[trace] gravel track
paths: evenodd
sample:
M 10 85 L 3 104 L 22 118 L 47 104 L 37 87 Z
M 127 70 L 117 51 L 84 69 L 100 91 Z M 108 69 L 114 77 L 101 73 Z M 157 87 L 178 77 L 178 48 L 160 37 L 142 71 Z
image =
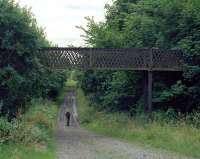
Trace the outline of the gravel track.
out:
M 72 90 L 66 94 L 65 98 L 58 115 L 56 135 L 57 147 L 57 153 L 58 159 L 191 159 L 193 158 L 181 157 L 177 156 L 173 154 L 166 152 L 162 152 L 159 150 L 152 150 L 136 146 L 114 139 L 100 135 L 96 135 L 89 132 L 81 128 L 80 127 L 77 121 L 76 102 L 75 96 L 75 92 Z M 70 123 L 70 127 L 66 127 L 66 123 L 65 116 L 66 109 L 71 112 L 72 116 Z

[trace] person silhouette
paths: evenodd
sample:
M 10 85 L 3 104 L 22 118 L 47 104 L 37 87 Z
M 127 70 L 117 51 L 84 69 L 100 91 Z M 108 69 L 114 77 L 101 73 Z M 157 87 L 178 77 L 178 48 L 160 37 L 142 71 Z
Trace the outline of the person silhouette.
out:
M 67 122 L 67 125 L 69 128 L 70 124 L 70 117 L 71 115 L 69 111 L 68 110 L 65 114 Z

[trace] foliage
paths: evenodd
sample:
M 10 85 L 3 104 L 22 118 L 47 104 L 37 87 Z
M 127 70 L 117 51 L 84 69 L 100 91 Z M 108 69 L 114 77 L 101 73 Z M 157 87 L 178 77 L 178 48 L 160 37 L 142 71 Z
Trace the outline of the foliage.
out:
M 21 145 L 1 145 L 0 148 L 0 158 L 5 159 L 16 159 L 20 158 L 21 159 L 39 159 L 37 158 L 44 159 L 55 159 L 56 157 L 55 148 L 53 144 L 51 143 L 50 142 L 50 146 L 46 147 L 40 145 L 33 147 Z
M 77 92 L 77 102 L 78 106 L 79 118 L 81 125 L 91 131 L 96 133 L 124 140 L 130 143 L 141 145 L 142 147 L 146 146 L 150 148 L 157 148 L 174 152 L 180 154 L 181 156 L 177 156 L 177 158 L 182 158 L 182 154 L 191 157 L 195 157 L 200 158 L 200 153 L 198 148 L 200 145 L 200 138 L 199 121 L 200 113 L 196 112 L 187 116 L 186 118 L 180 114 L 178 114 L 172 110 L 164 111 L 154 111 L 152 114 L 152 119 L 150 120 L 145 113 L 141 113 L 131 118 L 127 113 L 119 112 L 111 113 L 103 111 L 98 111 L 91 105 L 89 105 L 89 102 L 86 96 L 85 96 L 80 88 Z
M 24 114 L 16 119 L 14 119 L 10 122 L 5 118 L 0 118 L 0 158 L 9 159 L 21 158 L 22 159 L 28 159 L 26 158 L 35 159 L 39 158 L 42 159 L 52 159 L 56 158 L 54 142 L 52 139 L 52 135 L 54 131 L 55 121 L 56 116 L 57 112 L 57 108 L 56 104 L 50 101 L 41 99 L 39 100 L 32 100 L 30 104 L 30 109 Z
M 87 28 L 80 27 L 85 33 L 83 36 L 87 44 L 93 47 L 108 48 L 132 48 L 130 47 L 142 48 L 151 47 L 167 49 L 182 49 L 186 56 L 187 61 L 190 65 L 192 57 L 196 62 L 196 66 L 186 66 L 185 73 L 169 72 L 162 72 L 154 73 L 154 90 L 153 94 L 154 108 L 166 110 L 171 108 L 184 113 L 198 109 L 200 103 L 199 99 L 200 93 L 200 78 L 199 65 L 200 61 L 199 57 L 200 49 L 200 1 L 196 0 L 192 1 L 188 0 L 131 0 L 115 0 L 112 5 L 106 5 L 106 21 L 102 22 L 96 23 L 93 18 L 86 18 L 88 22 Z M 86 71 L 80 78 L 79 76 L 83 90 L 101 109 L 116 110 L 122 110 L 135 111 L 144 107 L 143 102 L 143 91 L 142 87 L 143 83 L 143 73 L 133 73 L 129 71 Z
M 50 46 L 50 42 L 47 41 L 44 32 L 42 28 L 38 27 L 37 23 L 33 15 L 29 9 L 25 8 L 21 8 L 18 4 L 11 0 L 0 0 L 0 115 L 7 115 L 11 118 L 24 111 L 26 107 L 26 103 L 33 98 L 40 97 L 47 97 L 54 98 L 58 93 L 58 91 L 62 86 L 66 77 L 64 72 L 53 72 L 49 70 L 43 66 L 40 59 L 42 58 L 38 50 L 42 47 Z
M 49 135 L 53 132 L 54 128 L 56 115 L 57 111 L 57 108 L 54 103 L 51 102 L 46 100 L 32 100 L 31 105 L 31 107 L 28 112 L 21 116 L 17 119 L 13 119 L 10 123 L 6 118 L 0 118 L 0 144 L 10 144 L 8 143 L 17 144 L 22 144 L 29 145 L 33 143 L 47 143 L 49 139 Z

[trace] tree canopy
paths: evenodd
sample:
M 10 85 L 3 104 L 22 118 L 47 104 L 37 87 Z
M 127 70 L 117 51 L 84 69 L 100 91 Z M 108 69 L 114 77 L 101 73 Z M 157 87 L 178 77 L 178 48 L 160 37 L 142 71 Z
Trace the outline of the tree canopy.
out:
M 0 115 L 8 115 L 13 118 L 19 110 L 24 110 L 27 105 L 26 103 L 33 98 L 40 97 L 54 97 L 62 86 L 63 82 L 65 79 L 65 74 L 60 72 L 53 72 L 48 69 L 41 64 L 40 57 L 39 48 L 52 45 L 46 38 L 44 31 L 41 27 L 38 27 L 36 20 L 30 9 L 25 8 L 21 8 L 18 4 L 11 0 L 0 0 Z
M 200 53 L 200 0 L 194 0 L 192 1 L 188 0 L 115 0 L 112 5 L 106 5 L 106 21 L 97 23 L 91 18 L 87 18 L 87 28 L 83 28 L 84 34 L 84 38 L 87 44 L 94 47 L 107 48 L 129 48 L 133 47 L 140 48 L 149 48 L 180 49 L 192 57 L 193 56 L 198 55 L 196 60 L 198 65 L 200 63 L 199 57 Z M 126 71 L 106 71 L 102 72 L 96 71 L 86 71 L 82 77 L 82 86 L 87 94 L 91 97 L 92 101 L 100 103 L 102 109 L 117 110 L 133 110 L 133 112 L 143 109 L 142 99 L 143 101 L 143 73 Z M 172 72 L 154 73 L 154 85 L 153 100 L 155 109 L 167 109 L 172 108 L 178 111 L 185 112 L 192 111 L 199 108 L 200 104 L 199 95 L 200 97 L 200 67 L 197 65 L 194 67 L 188 66 L 184 73 Z

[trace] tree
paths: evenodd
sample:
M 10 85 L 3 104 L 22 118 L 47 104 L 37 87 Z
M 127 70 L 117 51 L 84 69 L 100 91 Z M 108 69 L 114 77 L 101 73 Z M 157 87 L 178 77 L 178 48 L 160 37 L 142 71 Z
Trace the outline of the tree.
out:
M 16 113 L 19 109 L 25 109 L 27 101 L 28 101 L 32 98 L 41 97 L 47 97 L 49 93 L 53 89 L 58 89 L 62 86 L 65 76 L 63 73 L 54 73 L 43 66 L 40 60 L 41 56 L 38 50 L 42 47 L 50 46 L 50 42 L 46 38 L 44 32 L 42 28 L 38 27 L 37 23 L 33 15 L 29 9 L 25 8 L 21 8 L 18 4 L 11 0 L 0 0 L 0 115 L 8 114 L 10 117 L 14 117 Z
M 181 49 L 191 57 L 197 55 L 196 62 L 198 65 L 200 62 L 199 58 L 200 52 L 199 48 L 200 40 L 200 1 L 196 0 L 192 1 L 188 0 L 147 0 L 133 1 L 117 0 L 110 6 L 106 6 L 107 12 L 105 22 L 96 23 L 93 19 L 87 18 L 88 22 L 87 28 L 83 29 L 85 33 L 84 37 L 87 43 L 93 47 L 110 48 L 129 48 L 133 47 L 142 48 L 146 47 L 150 48 L 153 47 L 169 49 Z M 183 75 L 180 73 L 167 72 L 163 73 L 155 73 L 154 84 L 154 104 L 155 108 L 163 109 L 167 109 L 171 107 L 179 111 L 187 112 L 197 108 L 200 104 L 199 98 L 200 94 L 199 71 L 199 66 L 188 67 Z M 127 71 L 122 73 L 118 71 L 109 75 L 111 80 L 107 81 L 106 80 L 99 83 L 98 87 L 101 87 L 102 96 L 98 96 L 98 98 L 103 98 L 103 103 L 112 103 L 112 108 L 115 109 L 119 108 L 128 110 L 143 106 L 141 104 L 143 93 L 137 89 L 141 90 L 142 86 L 141 80 L 143 75 L 142 73 L 131 73 Z M 102 78 L 106 78 L 102 72 L 98 73 L 94 72 L 95 73 L 86 73 L 82 83 L 87 82 L 87 78 L 93 76 L 97 79 Z M 131 107 L 127 108 L 127 103 L 122 104 L 120 101 L 124 101 L 131 95 L 135 98 L 131 98 Z M 132 87 L 132 89 L 124 91 L 121 86 Z M 108 86 L 104 90 L 104 82 Z M 106 104 L 108 108 L 111 108 L 110 104 Z M 123 8 L 125 2 L 127 7 Z M 130 79 L 126 78 L 131 75 Z M 96 96 L 95 92 L 92 96 Z M 105 76 L 109 76 L 106 73 Z

